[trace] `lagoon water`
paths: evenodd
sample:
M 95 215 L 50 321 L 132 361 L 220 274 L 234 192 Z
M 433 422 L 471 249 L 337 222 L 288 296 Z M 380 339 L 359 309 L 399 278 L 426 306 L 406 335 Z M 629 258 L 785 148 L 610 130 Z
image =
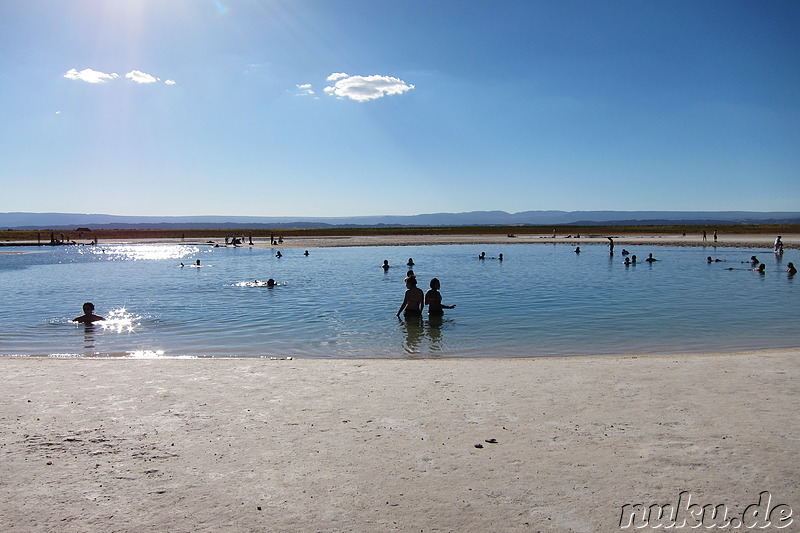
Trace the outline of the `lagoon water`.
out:
M 80 357 L 257 357 L 374 358 L 479 357 L 677 353 L 792 347 L 800 345 L 800 276 L 791 279 L 785 272 L 787 262 L 800 263 L 800 252 L 790 249 L 780 257 L 765 249 L 628 246 L 640 264 L 625 267 L 619 244 L 612 258 L 605 245 L 582 246 L 580 256 L 567 244 L 472 245 L 330 248 L 282 251 L 281 259 L 270 249 L 138 244 L 0 249 L 0 355 Z M 431 277 L 439 277 L 444 304 L 458 304 L 441 319 L 408 321 L 394 317 L 402 301 L 407 258 L 413 257 L 420 288 L 426 291 Z M 94 301 L 97 313 L 111 319 L 88 328 L 71 322 L 85 301 Z M 765 275 L 744 270 L 751 255 L 757 255 L 766 265 Z M 251 282 L 273 278 L 281 285 L 270 289 Z M 651 251 L 659 261 L 651 265 L 643 261 Z M 380 266 L 386 258 L 392 266 L 386 273 Z M 708 255 L 725 261 L 706 264 Z M 481 250 L 492 259 L 478 260 Z M 201 268 L 191 267 L 200 258 Z M 503 252 L 505 261 L 494 259 Z

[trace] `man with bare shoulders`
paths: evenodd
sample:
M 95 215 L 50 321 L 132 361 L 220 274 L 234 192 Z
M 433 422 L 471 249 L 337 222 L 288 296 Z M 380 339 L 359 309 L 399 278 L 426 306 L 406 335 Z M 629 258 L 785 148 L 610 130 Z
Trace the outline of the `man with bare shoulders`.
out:
M 406 285 L 407 289 L 405 293 L 404 299 L 402 304 L 396 315 L 398 318 L 402 311 L 406 317 L 413 316 L 421 316 L 424 305 L 424 293 L 417 286 L 416 277 L 411 276 L 406 278 Z
M 87 302 L 83 304 L 83 315 L 75 318 L 71 321 L 81 323 L 89 325 L 97 321 L 104 321 L 105 318 L 94 314 L 94 306 L 91 302 Z

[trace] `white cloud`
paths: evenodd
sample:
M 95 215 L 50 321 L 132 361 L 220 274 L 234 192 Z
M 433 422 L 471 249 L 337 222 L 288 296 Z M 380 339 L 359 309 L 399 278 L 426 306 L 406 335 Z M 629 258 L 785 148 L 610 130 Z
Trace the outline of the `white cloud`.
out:
M 137 83 L 142 84 L 156 83 L 159 79 L 149 74 L 137 70 L 133 70 L 125 75 L 125 77 Z
M 299 94 L 305 96 L 310 96 L 315 94 L 311 84 L 303 84 L 299 85 L 296 85 L 300 92 Z
M 114 79 L 119 77 L 119 75 L 115 73 L 108 74 L 103 72 L 93 70 L 89 68 L 79 71 L 73 68 L 65 73 L 64 77 L 69 79 L 83 81 L 89 83 L 103 83 L 109 80 Z
M 174 85 L 177 83 L 173 80 L 169 79 L 165 81 L 166 86 L 167 85 Z
M 325 87 L 324 91 L 328 94 L 361 102 L 381 98 L 388 95 L 401 94 L 415 88 L 415 86 L 395 77 L 374 75 L 368 76 L 350 76 L 340 73 L 329 75 L 328 81 L 338 80 L 333 86 Z
M 336 80 L 348 77 L 349 76 L 345 73 L 333 73 L 326 78 L 327 81 L 336 81 Z

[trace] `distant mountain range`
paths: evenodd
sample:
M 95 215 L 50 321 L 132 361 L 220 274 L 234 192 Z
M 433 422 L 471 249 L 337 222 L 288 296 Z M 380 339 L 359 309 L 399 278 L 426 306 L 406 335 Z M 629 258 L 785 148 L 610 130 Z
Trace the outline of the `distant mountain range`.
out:
M 205 216 L 123 216 L 102 214 L 52 213 L 26 213 L 20 212 L 0 213 L 0 229 L 74 229 L 78 227 L 101 229 L 181 229 L 304 228 L 406 226 L 506 226 L 611 225 L 624 225 L 785 224 L 800 224 L 800 212 L 689 211 L 529 211 L 514 213 L 499 211 L 476 211 L 463 213 L 441 213 L 404 216 L 310 217 Z

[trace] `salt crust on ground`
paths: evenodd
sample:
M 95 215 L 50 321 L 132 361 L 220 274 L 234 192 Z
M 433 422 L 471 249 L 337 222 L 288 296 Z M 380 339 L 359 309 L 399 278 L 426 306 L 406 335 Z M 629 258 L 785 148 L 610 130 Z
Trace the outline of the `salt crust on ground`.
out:
M 7 532 L 234 532 L 533 531 L 578 532 L 617 532 L 623 504 L 677 504 L 680 492 L 688 491 L 697 504 L 725 504 L 735 513 L 756 502 L 763 491 L 800 513 L 800 417 L 797 409 L 800 378 L 800 349 L 744 353 L 671 356 L 428 360 L 150 360 L 3 358 L 0 362 L 3 384 L 0 388 L 0 530 Z

